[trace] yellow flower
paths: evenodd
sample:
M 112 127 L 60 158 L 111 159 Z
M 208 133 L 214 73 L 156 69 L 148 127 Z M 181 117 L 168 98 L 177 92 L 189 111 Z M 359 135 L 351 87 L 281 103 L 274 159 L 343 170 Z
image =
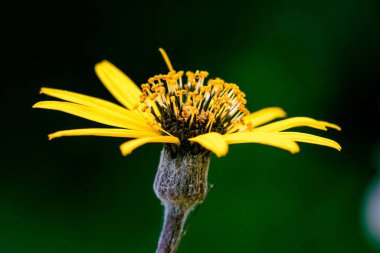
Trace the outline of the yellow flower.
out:
M 40 92 L 64 101 L 44 101 L 36 103 L 33 107 L 60 111 L 113 127 L 111 128 L 93 128 L 66 130 L 56 132 L 49 135 L 49 139 L 65 136 L 106 136 L 111 137 L 134 138 L 119 146 L 123 155 L 128 155 L 135 149 L 147 143 L 159 142 L 164 143 L 174 152 L 189 152 L 194 154 L 204 151 L 211 151 L 219 157 L 227 154 L 229 144 L 246 143 L 258 143 L 284 149 L 294 153 L 300 152 L 297 142 L 302 142 L 321 145 L 341 150 L 340 145 L 336 141 L 305 133 L 284 131 L 292 128 L 305 126 L 322 130 L 329 128 L 340 130 L 339 126 L 327 122 L 315 120 L 307 117 L 294 117 L 267 124 L 275 119 L 285 117 L 286 113 L 281 108 L 275 107 L 267 108 L 251 113 L 247 109 L 245 95 L 236 84 L 226 82 L 219 78 L 206 80 L 208 73 L 204 71 L 186 72 L 184 77 L 184 72 L 174 70 L 164 50 L 159 49 L 169 69 L 166 75 L 160 74 L 148 79 L 147 83 L 141 85 L 141 89 L 126 75 L 108 61 L 102 61 L 95 66 L 96 73 L 104 85 L 123 106 L 119 105 L 97 98 L 63 90 L 48 88 L 42 88 Z

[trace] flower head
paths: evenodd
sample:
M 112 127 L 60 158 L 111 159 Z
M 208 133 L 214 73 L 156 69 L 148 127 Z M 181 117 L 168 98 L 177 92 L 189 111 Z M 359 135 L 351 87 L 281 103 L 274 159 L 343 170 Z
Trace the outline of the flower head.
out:
M 111 93 L 123 106 L 118 105 L 101 99 L 63 90 L 47 88 L 41 88 L 42 93 L 65 101 L 44 101 L 36 103 L 33 107 L 61 111 L 113 127 L 111 128 L 93 128 L 66 130 L 56 132 L 49 135 L 49 139 L 65 136 L 81 136 L 90 135 L 129 138 L 134 138 L 119 146 L 124 156 L 140 146 L 152 142 L 166 143 L 173 153 L 184 152 L 195 154 L 202 152 L 214 152 L 218 157 L 226 155 L 229 144 L 244 143 L 259 143 L 284 149 L 294 153 L 299 151 L 298 141 L 326 146 L 341 150 L 340 145 L 332 140 L 305 133 L 284 131 L 291 128 L 304 126 L 324 130 L 328 128 L 340 129 L 337 125 L 322 121 L 318 121 L 307 117 L 294 117 L 263 125 L 277 118 L 285 117 L 286 113 L 280 108 L 276 107 L 267 108 L 251 113 L 246 108 L 247 101 L 244 94 L 236 84 L 226 82 L 219 78 L 207 80 L 208 72 L 204 71 L 187 72 L 174 70 L 170 61 L 164 50 L 159 49 L 169 69 L 169 73 L 156 75 L 148 79 L 140 88 L 128 77 L 111 63 L 107 61 L 100 62 L 95 67 L 95 71 L 102 82 Z

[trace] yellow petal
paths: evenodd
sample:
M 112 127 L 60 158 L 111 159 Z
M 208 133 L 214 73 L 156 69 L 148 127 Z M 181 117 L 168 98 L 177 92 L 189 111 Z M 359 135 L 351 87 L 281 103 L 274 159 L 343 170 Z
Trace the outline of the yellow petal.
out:
M 199 144 L 208 150 L 212 151 L 214 153 L 219 157 L 225 156 L 227 154 L 228 150 L 228 146 L 223 137 L 221 134 L 214 132 L 210 132 L 210 133 L 199 135 L 193 138 L 190 138 L 189 141 L 198 143 Z
M 335 130 L 341 131 L 341 127 L 335 124 L 333 124 L 328 122 L 322 121 L 318 121 L 320 122 L 326 126 L 330 128 L 337 129 Z
M 269 133 L 247 132 L 239 132 L 237 133 L 227 134 L 223 136 L 225 141 L 229 144 L 248 143 L 257 143 L 272 146 L 290 151 L 292 154 L 299 152 L 299 147 L 296 142 L 292 141 L 289 137 L 281 136 L 277 133 Z
M 124 143 L 120 146 L 120 149 L 123 155 L 125 156 L 129 154 L 135 149 L 147 143 L 169 143 L 178 144 L 180 143 L 178 138 L 173 136 L 160 136 L 156 137 L 148 137 L 135 139 Z
M 86 129 L 80 129 L 64 130 L 53 133 L 48 135 L 49 139 L 49 140 L 60 137 L 69 136 L 99 136 L 112 137 L 133 138 L 137 138 L 148 137 L 161 136 L 158 134 L 156 134 L 148 132 L 133 130 L 122 129 L 104 128 L 88 128 Z
M 159 49 L 159 50 L 161 54 L 164 59 L 165 63 L 166 63 L 169 70 L 170 71 L 174 71 L 174 70 L 171 63 L 169 58 L 164 49 L 160 48 Z
M 38 108 L 56 110 L 64 112 L 96 122 L 112 126 L 137 130 L 143 130 L 153 132 L 157 132 L 149 126 L 143 121 L 139 121 L 132 118 L 124 117 L 113 115 L 99 109 L 96 109 L 81 105 L 67 102 L 55 101 L 43 101 L 35 104 L 32 108 Z
M 252 113 L 251 114 L 244 117 L 243 119 L 246 124 L 249 122 L 251 123 L 253 127 L 255 127 L 263 124 L 273 120 L 277 118 L 281 118 L 286 116 L 286 112 L 282 109 L 278 107 L 268 107 Z
M 103 61 L 95 65 L 95 71 L 99 78 L 105 86 L 116 99 L 127 108 L 131 110 L 135 107 L 134 106 L 140 102 L 140 97 L 141 91 L 137 85 L 127 76 L 121 71 L 111 63 L 107 61 Z
M 67 101 L 87 106 L 98 109 L 106 110 L 112 113 L 117 113 L 138 119 L 143 120 L 143 117 L 139 114 L 137 112 L 128 110 L 118 105 L 108 101 L 94 97 L 89 96 L 78 93 L 57 89 L 42 87 L 40 93 L 41 93 Z
M 340 151 L 342 149 L 340 145 L 336 142 L 332 140 L 325 138 L 309 134 L 304 133 L 292 132 L 281 132 L 280 135 L 291 139 L 292 140 L 297 142 L 301 142 L 313 144 L 326 146 L 329 147 L 336 149 Z
M 262 132 L 277 132 L 296 127 L 310 127 L 322 130 L 327 130 L 326 126 L 330 125 L 331 124 L 326 125 L 326 123 L 311 118 L 305 117 L 294 117 L 272 123 L 253 129 L 253 131 Z

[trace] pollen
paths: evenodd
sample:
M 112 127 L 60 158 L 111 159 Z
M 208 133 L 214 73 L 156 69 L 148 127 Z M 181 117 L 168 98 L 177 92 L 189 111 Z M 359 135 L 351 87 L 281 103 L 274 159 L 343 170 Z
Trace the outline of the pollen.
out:
M 198 135 L 213 132 L 224 134 L 234 128 L 237 124 L 242 122 L 242 118 L 250 113 L 245 106 L 247 102 L 245 98 L 245 95 L 235 83 L 228 83 L 220 78 L 206 80 L 209 74 L 207 71 L 175 71 L 172 66 L 168 57 L 164 51 L 160 50 L 169 69 L 169 73 L 156 75 L 148 79 L 147 83 L 141 85 L 142 94 L 140 95 L 142 106 L 137 106 L 143 112 L 150 111 L 152 120 L 151 125 L 160 126 L 162 131 L 180 139 L 182 145 L 188 143 L 188 139 Z

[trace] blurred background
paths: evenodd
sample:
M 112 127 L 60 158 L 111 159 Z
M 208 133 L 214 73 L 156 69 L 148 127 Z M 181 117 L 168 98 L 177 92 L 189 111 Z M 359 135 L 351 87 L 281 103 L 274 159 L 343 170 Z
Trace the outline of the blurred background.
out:
M 39 93 L 40 86 L 45 86 L 69 90 L 115 101 L 94 74 L 93 65 L 104 59 L 110 60 L 140 85 L 154 74 L 165 73 L 167 69 L 158 51 L 159 46 L 166 49 L 176 69 L 209 71 L 211 77 L 219 77 L 238 84 L 247 95 L 248 109 L 252 111 L 271 106 L 283 107 L 290 116 L 307 116 L 336 123 L 343 127 L 343 132 L 302 130 L 337 140 L 344 147 L 342 152 L 319 146 L 301 144 L 301 153 L 294 155 L 279 149 L 253 144 L 231 146 L 229 154 L 223 158 L 212 157 L 209 181 L 214 186 L 192 221 L 178 252 L 258 252 L 263 253 L 294 252 L 380 252 L 380 144 L 379 139 L 380 103 L 380 61 L 380 4 L 379 0 L 287 1 L 233 1 L 228 3 L 196 1 L 94 1 L 19 2 L 2 6 L 0 52 L 1 89 L 0 212 L 0 252 L 9 253 L 37 252 L 41 253 L 154 252 L 162 223 L 162 209 L 151 188 L 159 160 L 160 144 L 145 145 L 125 158 L 119 153 L 119 145 L 125 140 L 102 137 L 68 137 L 48 142 L 47 134 L 58 130 L 99 126 L 94 123 L 59 112 L 31 109 L 34 102 L 49 99 Z

